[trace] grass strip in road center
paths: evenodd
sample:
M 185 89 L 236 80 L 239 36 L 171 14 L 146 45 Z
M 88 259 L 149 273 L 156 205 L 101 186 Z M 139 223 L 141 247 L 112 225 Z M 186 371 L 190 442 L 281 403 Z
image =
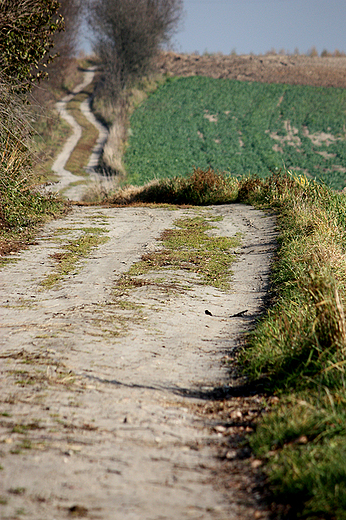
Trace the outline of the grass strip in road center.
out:
M 230 268 L 235 259 L 234 251 L 240 244 L 240 237 L 220 237 L 210 236 L 205 233 L 215 227 L 210 224 L 214 217 L 206 218 L 200 215 L 193 218 L 185 218 L 177 219 L 173 224 L 178 228 L 166 230 L 159 236 L 164 248 L 143 255 L 141 261 L 135 264 L 129 271 L 129 275 L 142 275 L 150 271 L 155 271 L 165 269 L 171 269 L 186 270 L 197 274 L 201 283 L 215 287 L 222 290 L 228 290 L 230 286 L 230 278 L 232 274 Z
M 93 84 L 91 83 L 81 92 L 75 95 L 72 100 L 68 103 L 67 108 L 68 112 L 72 114 L 77 123 L 82 127 L 83 131 L 82 135 L 76 146 L 73 150 L 66 164 L 65 168 L 72 173 L 76 175 L 86 175 L 85 170 L 86 167 L 90 158 L 90 153 L 96 144 L 98 136 L 98 131 L 93 124 L 90 123 L 83 114 L 80 109 L 81 104 L 89 98 L 93 90 Z

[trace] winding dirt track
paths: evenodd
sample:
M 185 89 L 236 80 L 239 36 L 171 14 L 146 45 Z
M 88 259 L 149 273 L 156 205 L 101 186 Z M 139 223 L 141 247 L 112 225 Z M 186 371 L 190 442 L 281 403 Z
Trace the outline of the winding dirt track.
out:
M 71 127 L 73 132 L 65 144 L 52 166 L 52 171 L 59 177 L 59 181 L 50 187 L 51 191 L 56 192 L 64 192 L 64 197 L 77 201 L 81 200 L 85 189 L 85 177 L 75 175 L 65 168 L 71 154 L 81 137 L 83 130 L 67 109 L 68 103 L 87 86 L 92 82 L 97 68 L 93 67 L 85 71 L 83 82 L 75 87 L 72 93 L 66 96 L 55 105 L 59 114 Z M 89 122 L 95 126 L 98 131 L 99 135 L 94 149 L 90 151 L 90 158 L 85 171 L 88 173 L 91 181 L 99 180 L 100 176 L 95 171 L 101 153 L 108 136 L 108 131 L 104 125 L 97 121 L 90 108 L 88 99 L 81 104 L 80 110 Z M 84 186 L 77 183 L 84 181 Z
M 270 263 L 275 247 L 275 223 L 273 218 L 248 206 L 225 205 L 216 207 L 180 209 L 76 207 L 66 218 L 48 224 L 33 245 L 27 250 L 11 256 L 13 261 L 0 271 L 1 394 L 0 440 L 1 444 L 0 517 L 45 520 L 79 517 L 110 520 L 215 519 L 219 520 L 267 518 L 267 512 L 259 503 L 255 487 L 256 461 L 247 458 L 236 443 L 263 404 L 257 395 L 241 396 L 239 381 L 231 377 L 229 361 L 243 333 L 251 327 L 261 310 L 266 294 Z M 216 219 L 212 235 L 231 236 L 241 232 L 242 242 L 236 252 L 231 289 L 225 292 L 201 284 L 199 278 L 185 270 L 166 270 L 148 275 L 146 282 L 119 292 L 119 280 L 143 254 L 161 248 L 157 239 L 162 231 L 173 227 L 176 218 L 197 216 Z M 47 289 L 41 284 L 56 267 L 55 260 L 61 253 L 63 245 L 96 229 L 108 240 L 97 247 L 55 286 Z M 227 421 L 205 412 L 216 403 L 227 408 Z M 249 311 L 243 316 L 229 317 L 244 310 Z

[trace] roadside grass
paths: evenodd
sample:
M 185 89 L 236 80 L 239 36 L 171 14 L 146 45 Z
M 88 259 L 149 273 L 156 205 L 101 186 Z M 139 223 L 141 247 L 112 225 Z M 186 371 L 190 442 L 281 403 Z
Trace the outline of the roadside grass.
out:
M 346 355 L 346 325 L 344 312 L 346 292 L 346 197 L 324 186 L 287 172 L 264 180 L 251 178 L 240 181 L 238 199 L 260 207 L 274 209 L 278 216 L 279 246 L 272 276 L 273 292 L 273 303 L 248 338 L 247 345 L 241 352 L 239 361 L 251 381 L 256 381 L 265 391 L 279 395 L 279 404 L 259 421 L 256 432 L 249 440 L 256 455 L 263 458 L 269 483 L 277 500 L 289 506 L 289 518 L 323 519 L 346 519 L 346 390 L 345 377 Z

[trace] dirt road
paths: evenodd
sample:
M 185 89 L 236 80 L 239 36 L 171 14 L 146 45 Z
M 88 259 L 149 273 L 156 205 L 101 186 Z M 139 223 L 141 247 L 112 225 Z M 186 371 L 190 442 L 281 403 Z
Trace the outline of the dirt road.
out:
M 269 265 L 275 243 L 274 220 L 249 206 L 229 205 L 200 209 L 100 208 L 76 208 L 66 218 L 49 224 L 32 247 L 12 256 L 13 261 L 1 270 L 1 406 L 0 435 L 1 449 L 0 518 L 18 518 L 25 513 L 27 519 L 48 520 L 77 516 L 98 519 L 224 519 L 265 518 L 251 490 L 255 483 L 248 474 L 232 475 L 232 468 L 240 452 L 231 447 L 232 442 L 251 420 L 251 415 L 261 404 L 258 396 L 247 397 L 247 413 L 237 398 L 232 399 L 232 383 L 227 362 L 238 342 L 240 333 L 251 326 L 261 307 L 266 293 Z M 231 289 L 225 292 L 200 283 L 199 277 L 184 270 L 166 270 L 148 275 L 152 282 L 130 286 L 119 292 L 119 280 L 144 253 L 162 247 L 157 240 L 161 231 L 173 227 L 177 217 L 189 218 L 195 215 L 218 218 L 209 234 L 227 236 L 242 233 L 242 242 L 237 252 Z M 42 285 L 57 268 L 56 260 L 66 244 L 86 233 L 97 233 L 108 240 L 97 246 L 54 286 Z M 229 409 L 228 425 L 201 413 L 210 403 L 223 401 L 226 395 Z M 246 308 L 249 312 L 243 317 L 228 317 Z M 225 460 L 215 458 L 221 452 Z
M 0 272 L 0 456 L 0 519 L 54 520 L 75 517 L 109 520 L 259 519 L 269 517 L 256 490 L 256 469 L 258 465 L 238 443 L 245 431 L 251 431 L 252 420 L 264 405 L 260 396 L 244 396 L 233 373 L 232 356 L 244 332 L 252 327 L 266 296 L 270 263 L 275 247 L 275 222 L 272 218 L 250 207 L 238 204 L 214 207 L 176 209 L 141 207 L 129 208 L 75 207 L 66 217 L 48 224 L 29 249 L 12 255 Z M 227 271 L 231 286 L 223 291 L 202 283 L 201 273 L 192 274 L 184 264 L 138 276 L 129 272 L 144 254 L 162 250 L 162 242 L 157 240 L 164 230 L 177 228 L 177 219 L 196 218 L 207 220 L 214 227 L 206 232 L 208 236 L 238 237 L 232 273 Z M 62 180 L 58 187 L 74 199 L 81 197 L 83 186 L 68 186 L 77 179 L 63 168 L 73 147 L 68 142 L 54 166 Z

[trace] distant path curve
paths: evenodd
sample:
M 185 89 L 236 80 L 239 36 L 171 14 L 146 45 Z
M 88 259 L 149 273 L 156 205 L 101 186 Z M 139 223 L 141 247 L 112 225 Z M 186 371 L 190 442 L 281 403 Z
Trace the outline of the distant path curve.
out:
M 80 201 L 85 190 L 85 185 L 81 184 L 69 187 L 70 185 L 80 181 L 85 181 L 85 177 L 76 175 L 66 169 L 65 166 L 82 135 L 83 129 L 77 122 L 67 109 L 67 104 L 88 85 L 92 82 L 97 68 L 93 67 L 84 72 L 84 81 L 76 87 L 71 93 L 55 104 L 59 115 L 73 128 L 73 133 L 67 140 L 62 150 L 52 166 L 52 171 L 58 175 L 60 180 L 50 187 L 51 191 L 58 192 L 65 190 L 64 194 L 67 198 Z M 94 170 L 97 164 L 108 136 L 108 129 L 98 121 L 91 112 L 88 99 L 81 104 L 80 108 L 83 114 L 88 120 L 92 124 L 97 128 L 99 135 L 97 142 L 94 148 L 91 152 L 90 160 L 85 170 L 90 176 L 93 181 L 100 177 Z
M 107 128 L 98 120 L 96 118 L 90 109 L 90 100 L 86 99 L 80 106 L 81 111 L 88 121 L 96 127 L 99 133 L 99 137 L 98 138 L 95 146 L 92 151 L 87 167 L 85 169 L 86 173 L 95 174 L 95 169 L 97 166 L 105 144 L 107 140 L 109 133 Z

